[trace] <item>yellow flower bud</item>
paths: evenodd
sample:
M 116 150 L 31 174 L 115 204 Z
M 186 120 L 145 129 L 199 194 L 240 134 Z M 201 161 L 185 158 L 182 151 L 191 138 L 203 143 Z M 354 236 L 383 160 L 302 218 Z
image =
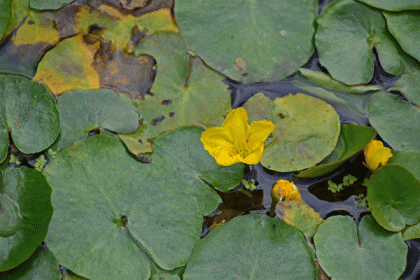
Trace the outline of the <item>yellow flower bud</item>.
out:
M 366 162 L 366 163 L 371 169 L 375 170 L 379 165 L 380 163 L 383 167 L 387 163 L 389 158 L 392 157 L 391 149 L 384 147 L 383 143 L 381 141 L 373 140 L 372 139 L 363 149 L 364 154 Z
M 274 185 L 271 192 L 272 198 L 279 201 L 284 200 L 287 202 L 292 201 L 296 201 L 300 200 L 301 197 L 298 189 L 294 184 L 293 182 L 290 182 L 286 180 L 278 180 Z

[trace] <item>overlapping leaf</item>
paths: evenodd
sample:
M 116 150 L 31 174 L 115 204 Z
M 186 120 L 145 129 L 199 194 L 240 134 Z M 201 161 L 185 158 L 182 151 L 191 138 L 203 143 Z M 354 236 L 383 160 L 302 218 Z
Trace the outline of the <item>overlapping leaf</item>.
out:
M 176 20 L 180 28 L 180 32 L 186 39 L 191 50 L 199 56 L 211 67 L 232 79 L 247 83 L 266 82 L 280 80 L 292 74 L 309 59 L 313 51 L 312 39 L 315 30 L 313 22 L 317 14 L 318 1 L 310 0 L 296 2 L 291 0 L 283 1 L 268 0 L 263 2 L 257 1 L 236 0 L 226 1 L 221 0 L 215 1 L 207 0 L 196 6 L 196 0 L 180 0 L 175 3 L 174 11 Z
M 318 24 L 318 28 L 315 38 L 315 44 L 319 53 L 320 63 L 327 68 L 332 77 L 346 84 L 357 84 L 366 83 L 370 81 L 373 75 L 374 66 L 373 61 L 373 49 L 376 49 L 381 65 L 386 72 L 395 75 L 399 75 L 403 73 L 406 67 L 410 67 L 416 63 L 413 59 L 406 54 L 395 41 L 387 29 L 386 23 L 380 11 L 352 0 L 339 0 L 332 3 L 326 7 L 321 15 L 317 20 Z
M 420 3 L 416 0 L 401 0 L 397 1 L 391 0 L 356 0 L 362 2 L 374 7 L 381 9 L 392 11 L 411 10 L 420 9 Z
M 270 169 L 282 172 L 286 172 L 300 170 L 310 167 L 320 162 L 333 151 L 338 139 L 340 131 L 340 122 L 339 117 L 331 105 L 321 100 L 304 94 L 288 95 L 281 98 L 276 98 L 273 102 L 262 93 L 258 93 L 250 98 L 243 106 L 247 110 L 249 117 L 249 122 L 265 119 L 272 121 L 275 126 L 273 133 L 273 137 L 269 137 L 265 144 L 264 152 L 261 159 L 261 164 Z
M 420 70 L 418 70 L 411 73 L 405 74 L 400 77 L 391 88 L 388 88 L 388 91 L 398 91 L 402 93 L 408 100 L 415 104 L 420 105 L 420 90 L 418 86 L 420 83 Z
M 0 221 L 0 271 L 10 270 L 22 263 L 30 257 L 45 238 L 53 211 L 50 200 L 51 189 L 42 175 L 33 169 L 22 167 L 18 169 L 10 168 L 5 171 L 3 178 L 3 182 L 0 188 L 0 200 L 1 204 Z
M 60 127 L 59 122 L 59 114 L 56 107 L 54 99 L 44 86 L 20 76 L 8 75 L 0 75 L 0 112 L 0 162 L 4 160 L 7 154 L 8 136 L 8 132 L 10 132 L 11 138 L 15 146 L 23 153 L 35 153 L 44 150 L 54 142 L 58 135 Z

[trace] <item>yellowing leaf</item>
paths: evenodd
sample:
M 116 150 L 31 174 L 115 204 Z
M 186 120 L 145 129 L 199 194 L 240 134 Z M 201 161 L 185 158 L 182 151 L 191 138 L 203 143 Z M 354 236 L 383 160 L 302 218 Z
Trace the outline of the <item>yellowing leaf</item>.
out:
M 90 45 L 85 44 L 82 34 L 60 42 L 57 46 L 46 54 L 39 64 L 36 74 L 33 80 L 45 84 L 54 95 L 59 95 L 69 90 L 76 89 L 99 89 L 99 78 L 98 74 L 92 66 L 94 59 L 94 55 L 98 48 L 98 44 Z

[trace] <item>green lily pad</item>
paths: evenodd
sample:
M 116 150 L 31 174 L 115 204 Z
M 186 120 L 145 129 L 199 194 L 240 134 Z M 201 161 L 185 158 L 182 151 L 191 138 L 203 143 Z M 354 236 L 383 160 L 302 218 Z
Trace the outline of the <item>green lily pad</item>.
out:
M 198 201 L 194 196 L 198 182 L 191 182 L 192 174 L 184 173 L 183 168 L 170 163 L 178 161 L 185 164 L 191 156 L 187 153 L 182 154 L 183 158 L 167 160 L 164 156 L 155 151 L 151 156 L 151 163 L 141 163 L 129 153 L 119 139 L 101 135 L 95 135 L 84 139 L 60 151 L 55 158 L 43 171 L 53 189 L 52 200 L 54 212 L 46 240 L 47 244 L 57 257 L 60 263 L 75 273 L 88 278 L 113 279 L 149 279 L 151 271 L 149 262 L 142 249 L 143 248 L 158 266 L 166 270 L 170 270 L 185 265 L 195 244 L 199 240 L 202 228 L 203 218 Z M 199 135 L 196 131 L 193 140 L 186 140 L 193 150 L 197 150 Z M 238 174 L 229 173 L 234 177 L 243 177 L 243 167 L 231 166 L 228 170 L 237 170 Z M 178 149 L 176 141 L 169 143 L 168 136 L 163 135 L 162 141 L 174 150 Z M 173 140 L 178 139 L 182 133 L 190 133 L 186 130 L 173 136 Z M 222 181 L 226 176 L 222 171 L 218 181 Z M 73 246 L 75 239 L 79 245 Z M 204 159 L 205 150 L 201 150 Z M 69 169 L 73 172 L 62 172 Z
M 276 206 L 276 217 L 279 217 L 281 220 L 286 222 L 286 223 L 295 227 L 305 234 L 305 236 L 313 237 L 319 224 L 320 224 L 324 221 L 316 211 L 302 200 L 292 201 L 288 202 L 284 201 L 279 202 Z
M 97 90 L 75 90 L 69 91 L 57 98 L 57 108 L 60 114 L 61 124 L 61 130 L 60 135 L 52 147 L 53 150 L 57 151 L 69 146 L 81 139 L 88 136 L 88 133 L 92 130 L 103 128 L 119 133 L 130 133 L 137 130 L 139 123 L 139 116 L 132 104 L 124 98 L 120 97 L 117 93 L 107 89 L 101 89 Z
M 371 216 L 366 216 L 362 218 L 358 229 L 352 218 L 348 216 L 334 216 L 329 218 L 319 226 L 314 238 L 318 261 L 323 270 L 333 279 L 344 279 L 361 280 L 368 279 L 372 280 L 391 279 L 397 279 L 404 271 L 406 264 L 406 257 L 408 249 L 402 238 L 401 233 L 392 233 L 385 230 L 379 226 Z
M 212 213 L 222 201 L 216 191 L 208 187 L 209 184 L 219 191 L 227 192 L 235 188 L 240 184 L 243 177 L 244 169 L 244 164 L 238 163 L 228 167 L 222 166 L 216 163 L 215 159 L 205 150 L 200 140 L 201 133 L 205 130 L 199 127 L 183 127 L 176 130 L 165 133 L 157 138 L 153 144 L 154 152 L 162 155 L 165 159 L 169 163 L 176 167 L 183 176 L 188 185 L 193 186 L 191 195 L 197 198 L 203 217 Z
M 374 172 L 368 182 L 368 188 L 367 197 L 372 214 L 376 221 L 385 229 L 396 232 L 401 230 L 407 225 L 412 225 L 420 221 L 420 208 L 417 206 L 420 205 L 420 182 L 409 170 L 402 166 L 394 164 L 387 164 Z
M 404 95 L 408 100 L 415 104 L 420 105 L 420 90 L 418 89 L 418 85 L 420 82 L 420 70 L 418 70 L 408 74 L 403 74 L 395 83 L 393 87 L 389 88 L 388 87 L 388 91 L 398 91 Z
M 303 94 L 299 93 L 295 95 L 290 94 L 281 98 L 276 98 L 273 102 L 262 93 L 258 93 L 250 98 L 243 106 L 249 114 L 249 122 L 265 119 L 273 122 L 276 127 L 273 132 L 273 137 L 267 139 L 262 157 L 260 161 L 263 166 L 275 171 L 286 172 L 300 170 L 313 166 L 321 161 L 333 151 L 336 145 L 340 131 L 340 118 L 331 105 L 319 99 Z
M 264 215 L 251 214 L 244 216 L 237 217 L 225 224 L 217 227 L 204 238 L 198 242 L 188 263 L 183 278 L 184 280 L 197 279 L 203 280 L 208 279 L 259 279 L 263 280 L 270 279 L 316 279 L 317 272 L 312 252 L 299 231 L 283 222 Z
M 322 15 L 317 19 L 318 27 L 315 39 L 315 44 L 319 53 L 320 63 L 327 68 L 332 77 L 346 84 L 357 84 L 366 83 L 370 81 L 373 75 L 374 66 L 373 59 L 373 49 L 376 49 L 381 65 L 386 72 L 395 75 L 399 75 L 403 73 L 407 65 L 414 63 L 412 59 L 401 49 L 387 29 L 387 25 L 380 11 L 352 0 L 339 0 L 333 2 L 324 9 Z
M 12 0 L 5 0 L 0 2 L 0 39 L 2 39 L 5 34 L 5 32 L 11 16 L 11 4 Z
M 223 116 L 231 111 L 231 97 L 227 85 L 223 83 L 224 77 L 218 73 L 209 69 L 198 57 L 194 57 L 189 60 L 186 51 L 186 42 L 179 34 L 167 33 L 160 33 L 150 37 L 139 47 L 134 50 L 136 54 L 150 54 L 157 60 L 157 75 L 151 91 L 151 95 L 145 95 L 144 100 L 131 100 L 133 104 L 142 115 L 143 121 L 136 132 L 131 134 L 119 134 L 119 136 L 133 154 L 152 152 L 152 140 L 163 132 L 171 130 L 188 125 L 194 125 L 206 128 L 214 126 L 220 126 L 224 120 Z M 186 67 L 190 62 L 190 68 Z
M 384 141 L 390 145 L 395 151 L 401 151 L 420 150 L 420 109 L 404 100 L 390 94 L 382 92 L 380 92 L 373 95 L 367 105 L 368 114 L 370 123 L 377 131 Z
M 4 160 L 7 154 L 8 134 L 9 131 L 14 144 L 22 153 L 34 153 L 42 151 L 53 143 L 57 137 L 60 129 L 59 120 L 59 114 L 56 107 L 54 99 L 47 89 L 42 85 L 20 76 L 8 75 L 0 75 L 0 98 L 1 102 L 0 107 L 0 162 Z
M 401 0 L 397 1 L 393 0 L 358 0 L 356 1 L 362 2 L 371 6 L 381 9 L 392 11 L 411 10 L 420 9 L 420 4 L 418 0 Z
M 41 10 L 55 10 L 60 8 L 72 2 L 72 0 L 53 0 L 55 1 L 47 0 L 30 0 L 30 7 L 34 9 Z
M 1 212 L 0 213 L 0 271 L 9 270 L 17 266 L 29 258 L 44 239 L 47 234 L 48 227 L 53 211 L 50 200 L 51 189 L 42 175 L 33 169 L 22 167 L 17 169 L 10 168 L 5 171 L 3 178 L 3 183 L 0 189 Z
M 55 257 L 49 249 L 43 246 L 39 246 L 29 259 L 13 269 L 4 272 L 0 272 L 0 279 L 17 280 L 42 280 L 46 279 L 57 280 L 61 279 L 59 271 L 59 265 Z
M 314 21 L 317 15 L 318 1 L 312 0 L 299 1 L 287 0 L 279 2 L 274 0 L 258 1 L 235 0 L 227 1 L 220 0 L 216 1 L 202 1 L 200 5 L 196 5 L 196 0 L 178 0 L 174 8 L 175 17 L 181 33 L 186 39 L 191 50 L 203 59 L 209 66 L 232 79 L 245 83 L 268 82 L 280 80 L 292 74 L 301 66 L 307 62 L 314 50 L 312 42 L 314 31 Z
M 420 158 L 420 151 L 410 151 L 404 152 L 392 151 L 393 156 L 389 159 L 387 163 L 389 164 L 394 163 L 402 166 L 409 170 L 419 181 L 420 179 L 420 164 L 419 166 Z
M 420 14 L 416 11 L 405 11 L 397 13 L 383 12 L 384 16 L 385 16 L 388 27 L 389 30 L 404 50 L 406 52 L 418 60 L 420 60 L 420 51 L 417 47 L 419 43 L 420 29 L 418 23 L 420 20 Z
M 332 153 L 323 160 L 318 165 L 311 167 L 306 170 L 299 173 L 296 177 L 299 178 L 313 178 L 325 175 L 333 171 L 363 149 L 377 134 L 374 128 L 367 126 L 360 126 L 352 124 L 342 124 L 338 141 L 336 146 Z

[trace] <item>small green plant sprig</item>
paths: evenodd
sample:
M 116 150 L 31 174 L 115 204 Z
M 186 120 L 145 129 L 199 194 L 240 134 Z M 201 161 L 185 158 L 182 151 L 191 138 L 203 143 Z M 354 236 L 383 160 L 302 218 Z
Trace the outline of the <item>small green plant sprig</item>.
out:
M 47 153 L 50 158 L 54 159 L 56 156 L 57 152 L 52 150 L 53 149 L 48 149 Z
M 11 153 L 9 163 L 13 163 L 17 165 L 20 165 L 21 163 L 20 159 L 19 157 L 12 154 Z
M 368 212 L 369 210 L 370 212 L 370 209 L 368 205 L 367 196 L 366 198 L 364 194 L 360 194 L 355 197 L 357 199 L 361 199 L 362 201 L 358 204 L 358 208 L 360 209 L 364 207 L 366 207 Z M 365 178 L 363 183 L 361 184 L 366 187 L 367 187 L 367 184 L 368 180 L 369 179 Z
M 35 169 L 40 172 L 43 170 L 44 166 L 47 162 L 47 160 L 46 160 L 44 155 L 43 154 L 39 156 L 36 160 L 34 166 Z
M 256 190 L 255 181 L 256 180 L 250 179 L 252 180 L 248 181 L 244 179 L 243 178 L 242 183 L 245 187 L 246 189 L 251 190 Z
M 343 183 L 337 184 L 333 182 L 330 179 L 328 182 L 328 190 L 329 190 L 333 193 L 335 193 L 341 191 L 343 188 L 343 186 L 349 186 L 353 184 L 353 183 L 357 181 L 357 178 L 349 174 L 343 177 Z

